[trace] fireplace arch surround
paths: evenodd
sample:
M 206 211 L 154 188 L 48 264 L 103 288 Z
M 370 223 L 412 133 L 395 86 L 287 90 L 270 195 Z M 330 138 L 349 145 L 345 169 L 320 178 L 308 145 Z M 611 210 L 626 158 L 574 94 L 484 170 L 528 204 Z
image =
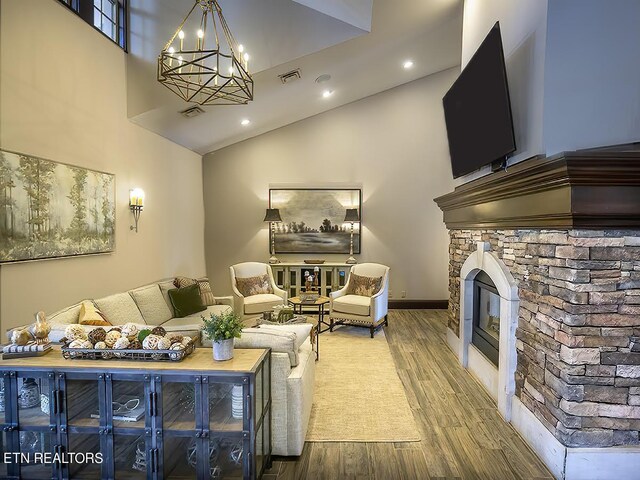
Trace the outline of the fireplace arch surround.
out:
M 460 338 L 458 354 L 460 363 L 464 368 L 469 369 L 469 354 L 473 331 L 474 307 L 474 280 L 477 274 L 482 271 L 489 276 L 496 288 L 500 297 L 500 321 L 497 400 L 498 410 L 506 421 L 511 421 L 511 401 L 515 391 L 515 372 L 517 360 L 515 333 L 518 321 L 519 301 L 517 284 L 506 265 L 490 251 L 490 244 L 486 242 L 478 242 L 476 251 L 471 253 L 463 264 L 460 273 Z

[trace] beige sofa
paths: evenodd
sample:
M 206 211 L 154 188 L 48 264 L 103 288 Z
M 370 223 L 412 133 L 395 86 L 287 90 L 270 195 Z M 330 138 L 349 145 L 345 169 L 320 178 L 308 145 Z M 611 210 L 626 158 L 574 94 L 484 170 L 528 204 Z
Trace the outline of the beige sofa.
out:
M 184 318 L 176 318 L 168 294 L 168 290 L 175 288 L 172 278 L 124 292 L 92 300 L 93 304 L 99 309 L 112 325 L 122 325 L 126 323 L 133 323 L 142 328 L 153 328 L 160 325 L 168 332 L 172 332 L 190 336 L 199 340 L 202 326 L 202 315 L 218 314 L 232 310 L 233 297 L 215 297 L 216 305 L 210 306 L 205 310 Z M 77 324 L 82 301 L 51 314 L 46 314 L 52 328 L 49 337 L 52 342 L 59 342 L 64 336 L 64 332 L 69 324 Z M 84 324 L 83 328 L 88 332 L 97 327 Z M 9 339 L 13 330 L 9 330 L 7 334 Z
M 297 456 L 302 453 L 312 406 L 315 377 L 315 356 L 310 339 L 311 324 L 295 324 L 293 325 L 263 325 L 258 328 L 244 328 L 240 339 L 235 339 L 235 348 L 271 348 L 272 422 L 272 455 Z M 203 344 L 209 346 L 211 342 L 203 339 Z
M 315 377 L 315 357 L 310 340 L 311 323 L 294 325 L 264 325 L 259 328 L 244 328 L 241 338 L 235 340 L 235 348 L 271 348 L 272 429 L 272 451 L 274 455 L 300 455 L 303 448 L 311 410 Z M 145 328 L 161 325 L 168 332 L 176 332 L 196 338 L 201 338 L 202 316 L 212 313 L 218 314 L 232 309 L 233 297 L 215 297 L 217 304 L 189 317 L 175 318 L 167 292 L 174 287 L 173 280 L 166 280 L 128 291 L 93 300 L 92 301 L 115 326 L 130 322 Z M 52 328 L 49 339 L 56 342 L 61 339 L 67 326 L 78 321 L 81 302 L 47 316 Z M 203 346 L 211 346 L 211 340 L 202 339 Z M 83 326 L 88 332 L 96 326 Z M 6 333 L 10 339 L 13 329 Z

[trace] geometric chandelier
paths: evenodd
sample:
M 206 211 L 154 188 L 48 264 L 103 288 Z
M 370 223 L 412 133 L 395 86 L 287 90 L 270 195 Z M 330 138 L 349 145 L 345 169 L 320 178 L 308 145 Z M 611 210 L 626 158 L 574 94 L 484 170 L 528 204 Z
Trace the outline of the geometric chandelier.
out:
M 164 85 L 186 101 L 202 105 L 223 105 L 246 104 L 253 99 L 253 80 L 248 72 L 248 64 L 249 56 L 242 45 L 238 45 L 230 31 L 217 0 L 196 0 L 194 5 L 158 57 L 158 81 Z

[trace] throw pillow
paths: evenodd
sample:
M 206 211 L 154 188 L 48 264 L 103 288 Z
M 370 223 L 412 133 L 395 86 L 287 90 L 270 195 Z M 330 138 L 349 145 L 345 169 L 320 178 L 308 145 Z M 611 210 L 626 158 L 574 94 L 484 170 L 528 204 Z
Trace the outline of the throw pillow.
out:
M 82 325 L 107 326 L 112 324 L 106 320 L 98 309 L 94 306 L 92 302 L 88 301 L 83 301 L 80 308 L 78 320 L 78 323 Z
M 216 305 L 216 303 L 209 280 L 205 277 L 200 279 L 194 279 L 186 277 L 177 277 L 174 281 L 174 285 L 179 288 L 182 288 L 196 284 L 198 284 L 201 297 L 202 301 L 205 306 L 209 306 Z
M 181 318 L 200 312 L 206 309 L 206 305 L 203 305 L 198 286 L 197 283 L 187 287 L 169 290 L 168 294 L 175 312 L 176 317 Z
M 347 290 L 347 294 L 351 294 L 356 295 L 370 297 L 378 293 L 382 286 L 383 277 L 366 277 L 351 273 Z
M 236 276 L 236 285 L 239 292 L 246 297 L 261 294 L 271 294 L 273 291 L 268 274 L 258 275 L 260 276 L 241 278 Z

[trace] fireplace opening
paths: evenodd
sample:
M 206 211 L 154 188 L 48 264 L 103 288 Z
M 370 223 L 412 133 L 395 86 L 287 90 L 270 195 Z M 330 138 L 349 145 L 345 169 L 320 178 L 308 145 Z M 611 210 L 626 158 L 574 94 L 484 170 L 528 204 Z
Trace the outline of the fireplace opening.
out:
M 495 285 L 489 276 L 485 272 L 481 271 L 475 276 L 473 291 L 474 306 L 472 339 L 471 343 L 475 346 L 498 368 L 499 348 L 500 316 L 500 297 Z

